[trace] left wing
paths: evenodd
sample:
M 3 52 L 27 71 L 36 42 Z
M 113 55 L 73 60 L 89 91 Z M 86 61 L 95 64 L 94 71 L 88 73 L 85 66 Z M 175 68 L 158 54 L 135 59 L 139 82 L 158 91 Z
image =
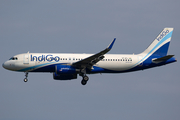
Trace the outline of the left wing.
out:
M 110 51 L 113 46 L 114 43 L 116 39 L 115 37 L 114 39 L 109 45 L 106 49 L 98 53 L 84 59 L 74 63 L 71 65 L 73 66 L 80 69 L 86 68 L 91 69 L 94 64 L 95 64 L 104 58 L 104 54 L 105 54 Z

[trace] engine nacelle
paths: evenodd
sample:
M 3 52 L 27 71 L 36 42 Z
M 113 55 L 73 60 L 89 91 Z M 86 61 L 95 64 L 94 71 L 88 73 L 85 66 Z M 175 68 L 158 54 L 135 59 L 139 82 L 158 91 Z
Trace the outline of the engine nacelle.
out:
M 77 75 L 76 70 L 74 67 L 66 65 L 57 65 L 55 69 L 55 71 L 53 75 L 53 78 L 56 80 L 66 80 L 77 79 Z
M 76 69 L 74 67 L 66 65 L 57 65 L 55 70 L 56 74 L 60 74 L 58 75 L 65 74 L 75 74 L 76 73 Z
M 53 73 L 53 78 L 56 80 L 66 80 L 77 79 L 77 74 L 59 74 Z

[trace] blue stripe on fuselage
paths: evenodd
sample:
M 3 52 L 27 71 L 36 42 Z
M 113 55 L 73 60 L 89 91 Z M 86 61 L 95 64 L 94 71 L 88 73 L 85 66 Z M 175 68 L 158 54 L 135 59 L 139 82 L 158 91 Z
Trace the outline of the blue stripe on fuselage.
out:
M 59 65 L 61 63 L 54 64 L 57 62 L 49 62 L 51 63 L 47 63 L 36 65 L 37 66 L 28 67 L 17 71 L 23 72 L 27 71 L 32 72 L 53 72 L 55 70 L 54 67 L 55 65 Z M 62 62 L 61 64 L 63 64 Z

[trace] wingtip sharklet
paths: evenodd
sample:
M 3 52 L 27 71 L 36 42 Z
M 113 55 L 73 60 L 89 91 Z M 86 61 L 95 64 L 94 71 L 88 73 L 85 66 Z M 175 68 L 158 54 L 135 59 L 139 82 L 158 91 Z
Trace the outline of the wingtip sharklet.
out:
M 107 49 L 111 49 L 112 48 L 114 43 L 116 39 L 115 37 L 114 39 L 109 45 L 107 48 Z

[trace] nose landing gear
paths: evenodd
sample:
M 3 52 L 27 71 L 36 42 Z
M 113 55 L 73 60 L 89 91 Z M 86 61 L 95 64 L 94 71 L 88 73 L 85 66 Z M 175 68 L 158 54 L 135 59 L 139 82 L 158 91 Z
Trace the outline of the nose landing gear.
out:
M 26 72 L 25 75 L 24 82 L 27 82 L 28 81 L 27 76 L 28 78 L 28 72 Z

